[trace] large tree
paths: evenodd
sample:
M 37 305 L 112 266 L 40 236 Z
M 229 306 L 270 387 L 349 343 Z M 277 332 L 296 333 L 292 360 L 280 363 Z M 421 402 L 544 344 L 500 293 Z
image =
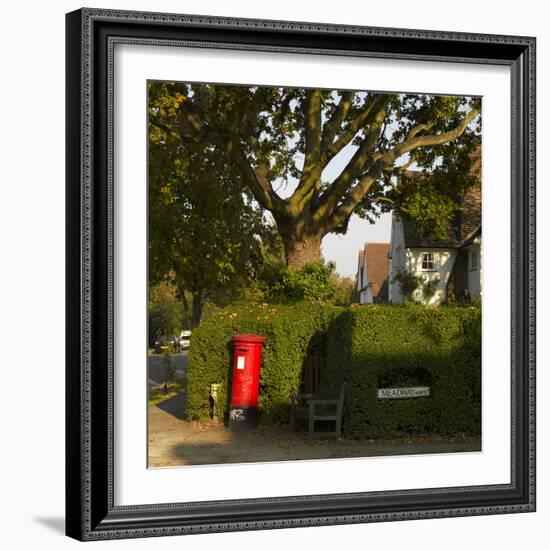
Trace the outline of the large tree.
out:
M 455 96 L 438 96 L 310 89 L 233 86 L 162 82 L 155 88 L 149 113 L 149 122 L 161 131 L 168 142 L 184 144 L 184 148 L 203 147 L 216 152 L 218 161 L 235 171 L 260 206 L 271 213 L 283 242 L 288 266 L 295 270 L 308 262 L 319 260 L 321 241 L 328 233 L 345 233 L 352 213 L 371 220 L 391 208 L 415 221 L 422 230 L 443 234 L 451 227 L 457 196 L 473 183 L 468 176 L 469 154 L 479 142 L 480 120 L 480 99 Z M 290 181 L 293 187 L 292 193 L 284 198 L 276 190 Z M 325 181 L 331 164 L 338 167 L 337 173 Z

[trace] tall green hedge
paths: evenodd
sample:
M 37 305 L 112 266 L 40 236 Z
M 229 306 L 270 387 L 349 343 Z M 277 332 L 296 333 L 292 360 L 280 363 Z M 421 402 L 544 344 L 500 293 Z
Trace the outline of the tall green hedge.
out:
M 328 353 L 323 378 L 333 384 L 347 380 L 343 425 L 345 436 L 385 437 L 407 434 L 480 434 L 481 418 L 481 310 L 476 308 L 440 307 L 432 310 L 421 306 L 376 306 L 351 307 L 335 319 L 328 334 Z M 431 393 L 429 397 L 398 399 L 378 399 L 378 388 L 421 386 L 430 385 Z
M 291 393 L 299 391 L 304 360 L 309 347 L 324 342 L 324 336 L 338 309 L 332 306 L 304 302 L 294 305 L 247 304 L 226 308 L 201 324 L 193 333 L 190 347 L 189 360 L 187 400 L 187 419 L 206 419 L 210 413 L 210 384 L 221 383 L 219 410 L 221 414 L 227 414 L 230 402 L 230 375 L 232 368 L 232 353 L 231 336 L 240 333 L 254 333 L 268 338 L 264 347 L 261 371 L 259 408 L 262 423 L 287 422 Z
M 210 413 L 210 383 L 221 383 L 219 410 L 224 414 L 228 412 L 232 353 L 231 336 L 238 333 L 255 333 L 267 337 L 263 355 L 260 386 L 260 409 L 263 423 L 279 423 L 288 421 L 290 394 L 300 389 L 304 359 L 314 345 L 326 358 L 320 379 L 324 389 L 331 388 L 335 395 L 342 381 L 347 381 L 344 409 L 343 434 L 352 437 L 388 437 L 407 434 L 480 434 L 481 418 L 481 312 L 479 308 L 443 307 L 431 309 L 420 306 L 379 305 L 343 308 L 303 302 L 293 305 L 244 305 L 227 308 L 203 323 L 193 332 L 189 361 L 187 417 L 191 419 L 207 418 Z M 430 386 L 431 396 L 405 399 L 377 399 L 379 387 Z

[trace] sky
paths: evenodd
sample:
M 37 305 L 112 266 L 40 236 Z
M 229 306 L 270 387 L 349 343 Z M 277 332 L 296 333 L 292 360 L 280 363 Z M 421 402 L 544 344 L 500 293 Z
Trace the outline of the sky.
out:
M 359 250 L 363 248 L 365 242 L 372 242 L 389 243 L 391 230 L 391 214 L 384 214 L 373 224 L 354 215 L 351 218 L 346 235 L 329 234 L 322 240 L 322 254 L 326 261 L 333 260 L 336 264 L 336 272 L 342 276 L 354 278 L 357 271 L 358 257 Z

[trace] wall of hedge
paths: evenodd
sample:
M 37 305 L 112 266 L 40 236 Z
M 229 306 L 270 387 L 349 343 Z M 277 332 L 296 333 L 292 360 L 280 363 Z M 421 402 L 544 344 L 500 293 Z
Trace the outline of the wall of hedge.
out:
M 308 348 L 312 345 L 322 345 L 329 325 L 339 310 L 333 306 L 304 302 L 292 305 L 246 304 L 227 308 L 205 321 L 193 331 L 189 355 L 187 402 L 187 419 L 207 419 L 210 414 L 210 384 L 222 383 L 218 407 L 220 415 L 227 415 L 230 402 L 230 375 L 232 368 L 232 353 L 231 336 L 240 333 L 254 333 L 267 337 L 267 342 L 264 347 L 261 372 L 259 409 L 262 423 L 283 423 L 288 421 L 290 397 L 291 393 L 298 392 L 300 388 L 303 364 Z
M 227 414 L 230 400 L 230 375 L 232 368 L 231 336 L 238 333 L 256 333 L 268 338 L 264 349 L 260 387 L 260 407 L 262 423 L 284 423 L 288 421 L 290 394 L 300 390 L 304 360 L 312 345 L 326 357 L 321 375 L 323 388 L 331 388 L 335 396 L 342 381 L 347 380 L 342 434 L 351 437 L 390 437 L 409 434 L 480 435 L 481 423 L 481 309 L 472 307 L 442 307 L 431 309 L 421 306 L 378 305 L 344 308 L 304 302 L 293 305 L 244 305 L 227 308 L 201 324 L 193 333 L 190 350 L 188 378 L 187 415 L 188 419 L 207 419 L 210 414 L 210 383 L 222 383 L 218 413 Z M 405 399 L 378 399 L 378 387 L 430 386 L 431 396 Z
M 342 380 L 347 380 L 343 425 L 344 435 L 354 437 L 390 437 L 399 435 L 428 433 L 453 435 L 460 434 L 480 435 L 481 425 L 481 312 L 480 308 L 444 307 L 430 309 L 420 306 L 375 306 L 349 308 L 335 319 L 328 333 L 327 359 L 323 376 L 327 383 L 337 384 Z M 379 399 L 377 389 L 383 387 L 427 386 L 431 388 L 431 396 L 402 399 Z

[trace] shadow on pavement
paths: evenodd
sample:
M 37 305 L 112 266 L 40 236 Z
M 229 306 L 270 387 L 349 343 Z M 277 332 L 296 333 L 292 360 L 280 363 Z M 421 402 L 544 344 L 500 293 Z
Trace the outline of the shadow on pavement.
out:
M 186 407 L 186 395 L 183 393 L 178 393 L 178 394 L 157 404 L 156 403 L 156 407 L 167 413 L 180 420 L 184 418 Z
M 316 439 L 310 441 L 305 432 L 293 432 L 285 427 L 236 432 L 224 428 L 222 424 L 207 425 L 183 422 L 181 428 L 180 441 L 174 441 L 169 447 L 168 455 L 173 458 L 167 461 L 165 456 L 158 455 L 150 462 L 150 466 L 187 465 L 282 461 L 348 458 L 467 452 L 478 452 L 482 449 L 479 440 L 455 440 L 451 439 L 433 440 L 429 438 L 417 439 L 376 440 Z

